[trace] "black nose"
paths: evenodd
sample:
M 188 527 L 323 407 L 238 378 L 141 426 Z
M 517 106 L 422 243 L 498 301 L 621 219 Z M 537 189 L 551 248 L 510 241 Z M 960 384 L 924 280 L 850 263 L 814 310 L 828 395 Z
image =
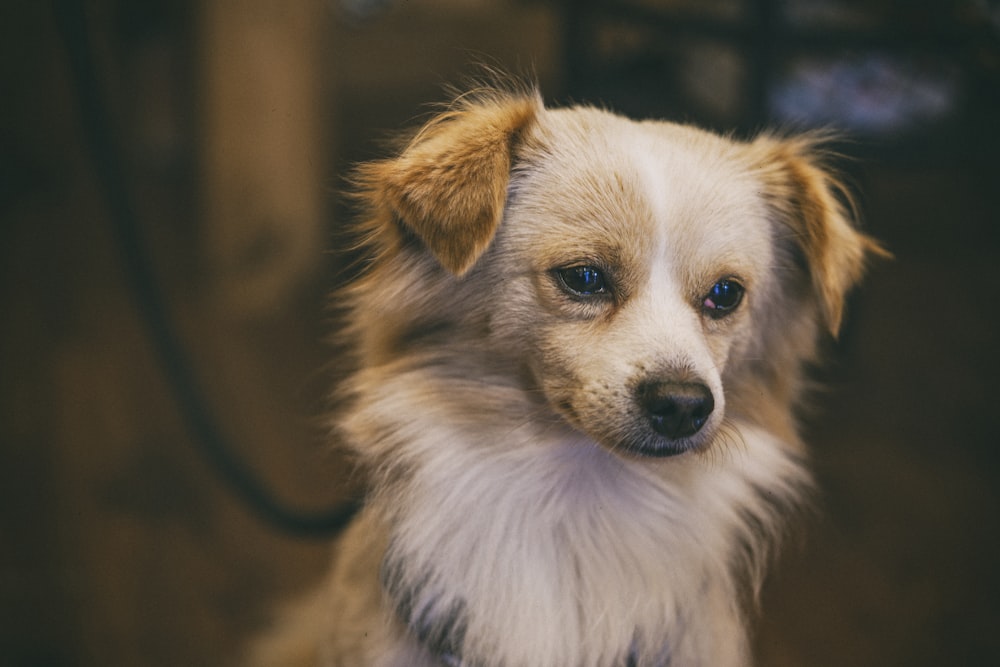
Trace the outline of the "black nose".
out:
M 705 385 L 698 383 L 652 382 L 639 386 L 639 399 L 654 431 L 663 436 L 672 439 L 688 437 L 698 432 L 704 425 L 714 409 L 714 400 L 710 391 Z

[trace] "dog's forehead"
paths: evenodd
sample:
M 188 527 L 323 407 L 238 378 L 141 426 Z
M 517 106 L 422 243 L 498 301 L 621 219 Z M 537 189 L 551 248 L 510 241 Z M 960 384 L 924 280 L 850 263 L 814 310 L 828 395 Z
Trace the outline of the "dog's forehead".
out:
M 671 244 L 681 244 L 681 250 L 696 255 L 699 248 L 721 250 L 725 248 L 758 251 L 770 238 L 770 225 L 759 178 L 750 165 L 743 144 L 694 128 L 661 122 L 636 123 L 632 161 L 645 200 L 650 208 L 658 229 L 669 236 Z
M 677 251 L 697 255 L 700 249 L 747 248 L 765 244 L 769 231 L 758 179 L 751 169 L 744 144 L 694 128 L 666 122 L 635 121 L 604 111 L 584 107 L 544 112 L 540 119 L 533 148 L 518 187 L 523 193 L 523 202 L 535 212 L 564 221 L 572 227 L 558 231 L 566 234 L 591 232 L 618 239 L 624 231 L 646 246 L 668 244 Z

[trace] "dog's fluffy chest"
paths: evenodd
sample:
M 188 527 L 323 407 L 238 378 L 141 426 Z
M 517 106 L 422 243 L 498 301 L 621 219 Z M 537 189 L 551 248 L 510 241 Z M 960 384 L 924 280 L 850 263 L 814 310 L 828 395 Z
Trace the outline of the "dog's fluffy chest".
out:
M 471 665 L 598 667 L 677 664 L 736 665 L 745 661 L 743 633 L 738 617 L 734 564 L 754 548 L 737 507 L 768 511 L 754 497 L 752 476 L 739 465 L 692 459 L 661 470 L 635 465 L 565 431 L 556 436 L 514 431 L 504 434 L 503 445 L 479 442 L 470 446 L 436 447 L 441 454 L 408 477 L 402 503 L 396 495 L 389 549 L 383 566 L 383 582 L 408 628 L 438 655 L 461 655 Z M 755 447 L 772 450 L 772 458 L 781 458 L 759 433 L 748 433 Z M 437 439 L 459 438 L 460 434 L 438 432 Z

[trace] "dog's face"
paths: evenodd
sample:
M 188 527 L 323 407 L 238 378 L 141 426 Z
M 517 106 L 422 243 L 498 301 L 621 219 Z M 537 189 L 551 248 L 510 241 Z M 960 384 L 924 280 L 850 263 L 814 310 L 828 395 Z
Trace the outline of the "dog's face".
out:
M 485 350 L 515 361 L 522 376 L 560 418 L 608 448 L 630 456 L 668 456 L 708 446 L 722 427 L 729 402 L 751 411 L 755 400 L 729 401 L 733 387 L 759 380 L 757 390 L 773 402 L 782 389 L 782 368 L 800 364 L 813 352 L 818 325 L 837 330 L 845 292 L 860 276 L 864 254 L 878 246 L 852 228 L 833 193 L 834 183 L 809 157 L 809 143 L 764 138 L 747 144 L 670 123 L 635 122 L 595 109 L 545 110 L 533 96 L 499 96 L 473 102 L 428 126 L 398 160 L 382 163 L 367 172 L 368 187 L 386 212 L 376 230 L 392 253 L 422 255 L 439 266 L 441 279 L 434 290 L 446 301 L 462 293 L 466 311 L 479 312 Z
M 754 333 L 756 300 L 769 300 L 775 259 L 773 232 L 765 202 L 758 195 L 759 185 L 741 164 L 738 145 L 702 132 L 664 123 L 636 123 L 595 110 L 550 111 L 539 123 L 510 184 L 505 216 L 493 243 L 469 278 L 498 286 L 490 328 L 496 346 L 510 345 L 522 352 L 548 402 L 565 420 L 609 447 L 626 453 L 659 456 L 676 454 L 711 441 L 725 415 L 724 373 L 731 355 L 740 354 Z

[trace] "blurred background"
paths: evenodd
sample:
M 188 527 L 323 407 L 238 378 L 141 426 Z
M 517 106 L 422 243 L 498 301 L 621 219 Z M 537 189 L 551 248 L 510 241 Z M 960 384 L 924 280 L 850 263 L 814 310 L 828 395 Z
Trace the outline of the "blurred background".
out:
M 692 122 L 746 136 L 764 126 L 834 126 L 846 131 L 844 171 L 857 190 L 866 229 L 883 240 L 897 258 L 874 266 L 820 377 L 826 386 L 806 424 L 823 493 L 765 589 L 756 645 L 762 666 L 999 665 L 1000 661 L 1000 392 L 1000 341 L 993 298 L 1000 296 L 1000 6 L 996 0 L 358 0 L 232 1 L 5 0 L 0 12 L 0 666 L 230 665 L 275 602 L 316 582 L 329 556 L 323 535 L 260 518 L 232 488 L 233 464 L 250 471 L 280 503 L 304 511 L 338 506 L 358 484 L 326 436 L 327 396 L 344 366 L 328 336 L 338 325 L 329 307 L 352 274 L 342 232 L 350 213 L 341 194 L 350 164 L 385 154 L 385 139 L 418 121 L 481 64 L 537 77 L 549 104 L 590 101 L 636 116 Z M 173 335 L 183 346 L 165 361 L 161 350 Z M 222 442 L 236 458 L 231 462 L 211 447 Z

